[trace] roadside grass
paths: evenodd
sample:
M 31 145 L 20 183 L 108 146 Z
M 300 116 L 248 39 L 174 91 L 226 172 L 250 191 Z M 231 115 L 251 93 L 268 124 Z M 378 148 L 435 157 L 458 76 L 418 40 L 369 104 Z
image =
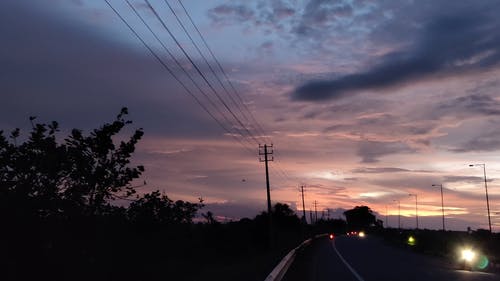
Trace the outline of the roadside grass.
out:
M 447 260 L 454 266 L 459 267 L 463 265 L 461 258 L 461 250 L 466 248 L 474 250 L 477 254 L 477 263 L 473 267 L 474 270 L 492 271 L 500 272 L 500 234 L 496 233 L 490 235 L 486 230 L 480 230 L 471 232 L 449 231 L 440 231 L 424 229 L 422 230 L 413 230 L 389 228 L 390 229 L 381 229 L 373 230 L 372 233 L 381 237 L 389 244 L 423 254 L 441 257 Z M 488 259 L 486 264 L 484 258 Z

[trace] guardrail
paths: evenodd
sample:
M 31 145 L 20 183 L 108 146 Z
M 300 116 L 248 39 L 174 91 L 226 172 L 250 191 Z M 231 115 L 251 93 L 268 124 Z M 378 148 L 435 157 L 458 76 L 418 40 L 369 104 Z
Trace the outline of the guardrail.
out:
M 306 246 L 310 244 L 313 239 L 315 239 L 329 235 L 327 234 L 319 234 L 321 235 L 317 235 L 312 238 L 308 239 L 303 242 L 297 247 L 291 250 L 280 262 L 272 271 L 266 278 L 265 281 L 280 281 L 283 277 L 294 260 L 296 255 L 297 251 Z

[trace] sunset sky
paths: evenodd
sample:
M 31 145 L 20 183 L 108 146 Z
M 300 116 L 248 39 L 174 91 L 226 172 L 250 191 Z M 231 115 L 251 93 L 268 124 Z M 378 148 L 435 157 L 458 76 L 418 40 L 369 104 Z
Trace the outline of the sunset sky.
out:
M 305 185 L 307 211 L 318 201 L 318 212 L 330 208 L 332 217 L 340 217 L 342 211 L 358 205 L 368 205 L 385 221 L 386 209 L 389 213 L 389 226 L 396 226 L 399 200 L 404 227 L 415 227 L 415 198 L 407 194 L 417 194 L 421 228 L 441 228 L 441 199 L 439 189 L 431 184 L 443 184 L 447 229 L 488 228 L 483 171 L 481 165 L 469 168 L 469 164 L 486 164 L 493 231 L 500 231 L 500 30 L 500 1 L 420 0 L 416 1 L 384 0 L 297 1 L 293 0 L 221 1 L 181 0 L 244 103 L 234 102 L 216 79 L 179 24 L 166 3 L 170 5 L 228 90 L 234 93 L 177 0 L 148 0 L 190 57 L 246 128 L 240 126 L 193 67 L 144 0 L 128 0 L 187 72 L 173 61 L 125 0 L 107 0 L 204 105 L 214 113 L 217 123 L 158 61 L 103 0 L 1 0 L 0 5 L 0 130 L 9 131 L 17 126 L 29 132 L 29 116 L 36 116 L 39 122 L 58 121 L 62 127 L 61 138 L 72 128 L 90 130 L 112 120 L 123 106 L 129 107 L 132 128 L 144 128 L 145 134 L 134 156 L 134 163 L 145 165 L 146 171 L 138 184 L 146 179 L 147 185 L 137 189 L 141 193 L 159 189 L 173 199 L 196 201 L 199 196 L 205 200 L 205 211 L 211 211 L 222 220 L 251 217 L 266 209 L 265 166 L 259 160 L 258 143 L 274 144 L 274 162 L 270 163 L 271 201 L 287 203 L 300 213 L 302 209 L 299 186 Z M 216 103 L 214 108 L 185 74 L 189 74 Z M 248 110 L 261 126 L 255 124 Z

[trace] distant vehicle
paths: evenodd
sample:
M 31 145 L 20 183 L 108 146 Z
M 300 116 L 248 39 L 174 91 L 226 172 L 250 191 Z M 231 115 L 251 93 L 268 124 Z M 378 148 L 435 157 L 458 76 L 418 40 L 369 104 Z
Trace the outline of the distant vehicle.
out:
M 330 235 L 329 233 L 329 239 L 332 240 L 333 240 L 335 236 L 334 235 L 332 232 Z
M 346 233 L 347 236 L 360 237 L 362 238 L 365 237 L 365 232 L 363 231 L 350 231 Z

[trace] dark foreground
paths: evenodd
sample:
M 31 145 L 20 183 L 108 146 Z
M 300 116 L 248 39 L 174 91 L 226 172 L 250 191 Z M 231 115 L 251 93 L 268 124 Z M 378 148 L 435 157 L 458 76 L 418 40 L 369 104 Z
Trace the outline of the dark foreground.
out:
M 294 262 L 284 277 L 284 281 L 330 280 L 361 281 L 422 280 L 429 281 L 454 280 L 487 281 L 500 280 L 500 275 L 492 273 L 458 270 L 453 262 L 443 259 L 415 253 L 411 251 L 386 245 L 381 239 L 374 237 L 357 238 L 341 236 L 332 241 L 325 238 L 316 240 L 312 245 L 298 254 Z

